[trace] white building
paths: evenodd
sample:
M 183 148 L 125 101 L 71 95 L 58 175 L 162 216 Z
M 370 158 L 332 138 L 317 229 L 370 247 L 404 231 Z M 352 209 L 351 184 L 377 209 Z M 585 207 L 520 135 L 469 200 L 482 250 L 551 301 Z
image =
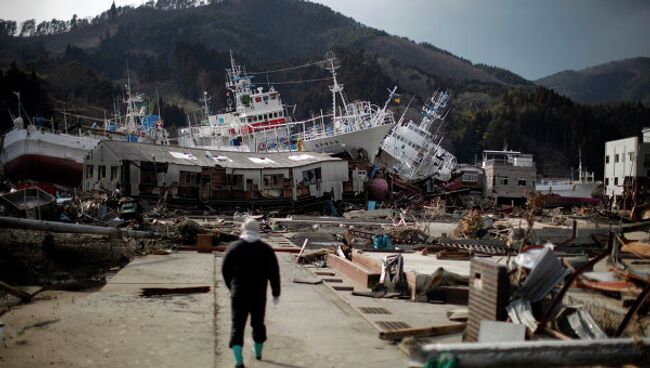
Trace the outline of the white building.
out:
M 610 197 L 621 196 L 626 186 L 631 189 L 635 181 L 639 178 L 646 178 L 650 177 L 650 128 L 645 128 L 642 132 L 642 138 L 637 136 L 611 141 L 605 142 L 604 174 L 605 194 Z

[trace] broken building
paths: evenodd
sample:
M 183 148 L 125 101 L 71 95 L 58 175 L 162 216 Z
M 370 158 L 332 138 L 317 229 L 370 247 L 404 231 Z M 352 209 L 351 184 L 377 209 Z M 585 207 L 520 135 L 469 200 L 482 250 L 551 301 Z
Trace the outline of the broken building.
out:
M 318 198 L 330 192 L 335 200 L 342 197 L 344 183 L 348 181 L 348 165 L 346 161 L 322 153 L 298 152 L 259 153 L 214 151 L 147 144 L 134 144 L 118 141 L 106 140 L 101 142 L 89 153 L 84 162 L 83 189 L 121 190 L 124 195 L 147 197 L 160 195 L 167 192 L 174 198 L 191 199 L 205 201 L 254 201 L 266 199 L 296 201 L 307 198 Z
M 636 188 L 650 177 L 650 128 L 645 128 L 642 132 L 642 137 L 635 136 L 607 142 L 605 143 L 604 172 L 605 194 L 611 198 L 621 197 L 626 192 L 631 193 L 633 188 Z
M 485 174 L 484 196 L 498 201 L 518 201 L 525 200 L 529 192 L 535 192 L 536 167 L 532 154 L 524 154 L 520 152 L 510 151 L 486 151 L 483 152 L 482 168 Z

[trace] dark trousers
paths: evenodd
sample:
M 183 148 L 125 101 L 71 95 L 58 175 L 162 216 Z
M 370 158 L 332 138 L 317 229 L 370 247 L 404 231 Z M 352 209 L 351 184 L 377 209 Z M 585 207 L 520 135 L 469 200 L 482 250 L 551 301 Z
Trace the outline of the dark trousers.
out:
M 264 322 L 265 315 L 266 297 L 261 297 L 240 296 L 231 298 L 231 311 L 232 323 L 229 347 L 236 345 L 243 345 L 244 339 L 244 332 L 247 319 L 250 313 L 251 319 L 252 335 L 254 342 L 259 343 L 265 342 L 267 338 L 266 333 L 266 328 Z

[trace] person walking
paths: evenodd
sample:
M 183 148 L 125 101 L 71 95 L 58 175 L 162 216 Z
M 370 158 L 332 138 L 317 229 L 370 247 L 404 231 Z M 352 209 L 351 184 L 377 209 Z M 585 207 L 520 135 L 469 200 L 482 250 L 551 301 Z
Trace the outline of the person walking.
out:
M 280 294 L 280 278 L 278 262 L 273 249 L 261 240 L 258 232 L 259 224 L 255 219 L 249 217 L 242 223 L 240 239 L 229 246 L 224 256 L 222 266 L 222 274 L 226 285 L 230 291 L 232 321 L 231 334 L 229 345 L 233 352 L 236 368 L 243 368 L 243 354 L 244 330 L 249 313 L 251 319 L 252 335 L 254 343 L 253 351 L 256 359 L 261 361 L 263 345 L 267 338 L 264 320 L 265 315 L 267 292 L 267 286 L 270 282 L 274 305 L 278 305 Z

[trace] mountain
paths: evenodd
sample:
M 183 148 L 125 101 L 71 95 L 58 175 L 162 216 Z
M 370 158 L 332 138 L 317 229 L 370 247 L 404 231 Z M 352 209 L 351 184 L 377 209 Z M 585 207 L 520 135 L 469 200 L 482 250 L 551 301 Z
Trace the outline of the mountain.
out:
M 650 106 L 650 58 L 639 57 L 610 62 L 577 71 L 571 70 L 563 71 L 540 79 L 535 82 L 569 97 L 577 102 L 591 104 L 615 101 L 636 102 L 641 101 L 645 106 Z
M 578 151 L 582 149 L 583 162 L 598 175 L 603 170 L 604 141 L 637 134 L 650 119 L 650 110 L 640 104 L 623 103 L 591 106 L 582 105 L 500 67 L 474 63 L 427 43 L 417 43 L 364 25 L 325 6 L 301 0 L 211 0 L 208 5 L 194 6 L 199 0 L 150 0 L 140 7 L 115 7 L 93 18 L 43 22 L 26 21 L 18 27 L 15 23 L 0 20 L 0 112 L 15 109 L 15 92 L 20 92 L 26 109 L 32 114 L 54 118 L 55 123 L 62 124 L 60 110 L 74 111 L 81 115 L 98 117 L 111 116 L 116 106 L 120 106 L 128 73 L 133 89 L 148 95 L 149 110 L 160 111 L 169 132 L 201 115 L 199 100 L 206 90 L 212 97 L 208 107 L 213 111 L 226 108 L 227 96 L 224 83 L 231 54 L 252 72 L 257 87 L 272 85 L 282 93 L 283 102 L 293 106 L 294 117 L 300 119 L 326 111 L 331 103 L 329 73 L 318 64 L 328 50 L 334 50 L 341 65 L 337 72 L 349 100 L 367 99 L 376 104 L 382 105 L 387 97 L 386 89 L 398 84 L 402 105 L 391 105 L 397 116 L 420 120 L 420 105 L 437 89 L 450 90 L 452 108 L 446 121 L 445 145 L 463 162 L 473 162 L 483 149 L 501 149 L 505 146 L 533 154 L 541 173 L 570 173 L 570 167 L 577 167 Z M 1 113 L 0 133 L 11 127 L 10 114 Z

